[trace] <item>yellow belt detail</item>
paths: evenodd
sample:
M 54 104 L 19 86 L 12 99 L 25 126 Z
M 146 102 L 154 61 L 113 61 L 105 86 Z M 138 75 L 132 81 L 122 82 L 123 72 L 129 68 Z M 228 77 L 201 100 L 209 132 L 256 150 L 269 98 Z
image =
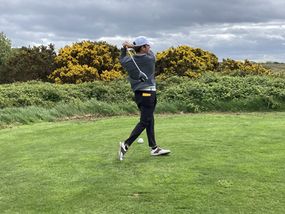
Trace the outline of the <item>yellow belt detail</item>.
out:
M 152 95 L 149 93 L 142 93 L 143 98 L 144 97 L 148 97 Z

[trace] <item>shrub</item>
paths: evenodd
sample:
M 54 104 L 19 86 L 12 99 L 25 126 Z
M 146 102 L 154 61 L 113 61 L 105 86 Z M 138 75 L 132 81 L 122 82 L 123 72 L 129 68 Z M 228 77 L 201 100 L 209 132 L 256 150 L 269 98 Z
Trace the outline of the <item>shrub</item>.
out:
M 73 84 L 59 84 L 45 83 L 34 81 L 24 83 L 4 84 L 0 85 L 0 108 L 30 106 L 42 106 L 48 108 L 56 104 L 61 102 L 68 103 L 74 100 L 80 100 L 85 102 L 90 99 L 95 99 L 99 101 L 110 102 L 126 102 L 132 99 L 133 94 L 127 82 L 122 80 L 117 80 L 109 82 L 97 81 L 91 83 Z
M 90 82 L 96 80 L 101 80 L 108 81 L 121 78 L 123 74 L 123 70 L 119 62 L 119 50 L 114 46 L 110 45 L 105 42 L 100 42 L 84 41 L 82 42 L 76 43 L 70 46 L 67 46 L 59 50 L 59 54 L 55 59 L 57 67 L 52 73 L 49 78 L 56 83 L 77 83 Z
M 183 103 L 184 106 L 194 106 L 195 111 L 228 111 L 235 110 L 233 111 L 256 110 L 281 109 L 285 102 L 285 83 L 284 79 L 267 77 L 255 76 L 241 77 L 221 76 L 213 74 L 207 74 L 196 80 L 188 80 L 183 78 L 182 81 L 177 84 L 177 78 L 169 78 L 162 84 L 163 88 L 163 91 L 159 92 L 159 99 L 163 102 L 170 103 L 174 102 L 179 103 Z M 173 79 L 176 84 L 172 84 Z M 256 101 L 256 105 L 252 104 Z
M 222 73 L 229 74 L 235 76 L 255 75 L 267 75 L 271 73 L 270 69 L 266 68 L 260 64 L 251 62 L 248 60 L 243 61 L 245 62 L 237 61 L 233 60 L 228 58 L 229 59 L 223 59 L 223 60 L 219 67 L 219 71 L 224 72 Z
M 199 77 L 204 72 L 208 70 L 215 70 L 218 66 L 218 58 L 213 54 L 207 51 L 197 48 L 192 48 L 188 46 L 180 46 L 176 48 L 170 48 L 164 51 L 157 54 L 157 64 L 156 71 L 157 75 L 161 75 L 163 77 L 167 77 L 175 75 L 180 76 L 185 76 L 195 78 Z
M 216 73 L 207 73 L 197 79 L 192 79 L 185 77 L 170 77 L 163 81 L 157 81 L 158 112 L 176 112 L 223 111 L 239 111 L 250 110 L 255 111 L 276 109 L 280 110 L 285 109 L 285 80 L 281 78 L 276 78 L 269 76 L 246 76 L 244 77 L 222 76 Z M 114 103 L 119 104 L 122 110 L 124 105 L 128 112 L 136 110 L 134 102 L 131 106 L 127 106 L 132 100 L 133 94 L 126 80 L 116 80 L 111 82 L 96 81 L 91 83 L 73 84 L 57 84 L 36 82 L 36 81 L 24 83 L 4 84 L 0 85 L 0 108 L 38 106 L 51 109 L 55 106 L 61 103 L 65 104 L 80 102 L 84 103 L 90 100 L 98 101 L 106 103 L 106 105 Z

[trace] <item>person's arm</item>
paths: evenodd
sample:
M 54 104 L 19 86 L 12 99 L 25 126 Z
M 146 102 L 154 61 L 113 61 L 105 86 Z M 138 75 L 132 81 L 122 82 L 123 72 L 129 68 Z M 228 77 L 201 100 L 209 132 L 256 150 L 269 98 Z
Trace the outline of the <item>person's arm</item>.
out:
M 133 45 L 127 41 L 125 41 L 122 45 L 123 47 L 121 49 L 120 61 L 123 66 L 124 64 L 128 59 L 129 57 L 127 55 L 127 48 L 132 48 L 135 46 Z
M 122 49 L 121 47 L 121 54 L 119 60 L 122 65 L 124 65 L 125 61 L 126 63 L 127 58 L 127 54 L 125 53 L 127 53 L 127 49 L 123 47 Z
M 129 75 L 130 78 L 134 80 L 140 80 L 141 82 L 145 82 L 148 78 L 146 74 L 141 71 L 134 59 L 131 53 L 130 54 L 129 52 L 130 56 L 127 56 L 128 47 L 129 48 L 134 48 L 134 45 L 126 41 L 122 44 L 123 48 L 122 47 L 121 52 L 120 61 L 123 67 L 128 71 Z M 128 63 L 130 62 L 131 59 L 133 62 L 132 64 Z

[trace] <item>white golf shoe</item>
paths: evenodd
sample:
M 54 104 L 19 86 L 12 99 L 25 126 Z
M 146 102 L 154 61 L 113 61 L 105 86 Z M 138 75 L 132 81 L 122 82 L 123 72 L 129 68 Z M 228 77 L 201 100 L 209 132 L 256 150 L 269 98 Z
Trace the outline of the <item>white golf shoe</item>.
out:
M 166 155 L 170 153 L 172 151 L 165 149 L 161 148 L 157 146 L 157 148 L 156 149 L 152 149 L 150 153 L 151 153 L 152 156 Z
M 123 160 L 128 148 L 125 146 L 124 142 L 120 142 L 119 144 L 119 148 L 118 155 L 120 161 L 122 161 Z

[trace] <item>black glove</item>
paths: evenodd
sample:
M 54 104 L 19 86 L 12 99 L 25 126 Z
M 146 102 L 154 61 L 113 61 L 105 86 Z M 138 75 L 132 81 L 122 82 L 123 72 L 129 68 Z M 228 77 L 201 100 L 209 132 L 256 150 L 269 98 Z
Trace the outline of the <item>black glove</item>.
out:
M 141 82 L 145 82 L 148 78 L 146 74 L 142 72 L 140 72 L 140 77 L 139 78 Z

